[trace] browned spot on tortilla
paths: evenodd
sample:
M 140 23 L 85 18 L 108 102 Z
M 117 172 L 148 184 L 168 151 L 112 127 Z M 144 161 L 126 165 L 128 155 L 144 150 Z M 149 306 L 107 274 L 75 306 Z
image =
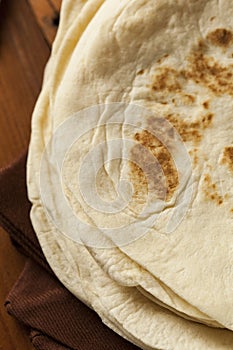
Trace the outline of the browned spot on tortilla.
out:
M 155 73 L 152 78 L 151 88 L 151 94 L 149 98 L 161 103 L 172 101 L 176 106 L 182 105 L 193 105 L 196 101 L 195 96 L 187 94 L 185 88 L 189 81 L 193 81 L 198 85 L 208 89 L 214 94 L 217 95 L 227 94 L 233 96 L 233 64 L 223 65 L 213 57 L 206 54 L 208 51 L 208 45 L 202 40 L 200 40 L 196 47 L 192 50 L 188 56 L 183 59 L 187 62 L 186 68 L 176 69 L 169 66 L 157 67 Z M 226 43 L 229 35 L 225 34 L 225 38 L 220 40 Z M 208 109 L 208 104 L 204 102 L 203 107 L 204 109 Z M 215 31 L 220 36 L 219 31 Z
M 175 133 L 173 126 L 168 123 L 167 122 L 166 118 L 160 117 L 149 117 L 147 121 L 148 129 L 148 130 L 152 132 L 156 131 L 156 134 L 159 135 L 159 133 L 166 144 L 167 145 L 172 145 L 174 141 Z
M 214 16 L 210 18 L 210 21 L 212 21 L 217 17 Z
M 213 113 L 208 113 L 202 117 L 201 122 L 202 120 L 201 128 L 204 129 L 208 128 L 211 124 L 213 119 L 213 115 L 214 117 Z
M 188 94 L 185 94 L 183 95 L 185 99 L 186 98 L 188 103 L 186 104 L 188 104 L 190 103 L 188 102 L 193 103 L 196 101 L 196 97 L 192 95 Z
M 207 128 L 211 126 L 213 115 L 212 113 L 208 113 L 205 115 L 200 117 L 198 120 L 194 121 L 188 121 L 183 119 L 180 115 L 172 114 L 167 115 L 166 118 L 176 129 L 179 134 L 183 140 L 184 142 L 191 141 L 197 144 L 200 142 L 203 136 L 203 131 Z
M 134 139 L 138 142 L 131 150 L 132 158 L 133 163 L 130 168 L 130 175 L 134 188 L 135 194 L 146 189 L 148 184 L 150 184 L 150 191 L 153 191 L 157 198 L 168 201 L 171 199 L 179 184 L 179 178 L 177 169 L 171 155 L 168 150 L 159 139 L 148 130 L 142 130 L 134 135 Z M 166 135 L 168 138 L 173 136 Z M 148 129 L 152 127 L 148 125 Z M 157 162 L 154 162 L 156 158 Z
M 213 45 L 223 47 L 227 47 L 231 44 L 233 39 L 233 35 L 232 32 L 224 28 L 219 28 L 211 32 L 207 35 L 207 38 Z
M 144 69 L 142 69 L 138 71 L 137 74 L 137 75 L 141 75 L 144 74 Z
M 223 153 L 222 164 L 224 164 L 228 165 L 229 169 L 233 172 L 233 146 L 230 146 L 225 148 Z
M 217 204 L 219 205 L 223 204 L 223 197 L 218 193 L 218 189 L 217 184 L 213 183 L 209 174 L 206 174 L 204 177 L 203 187 L 203 191 L 207 200 L 209 200 L 213 201 Z
M 175 115 L 171 114 L 167 116 L 167 118 L 173 125 L 176 129 L 179 134 L 182 138 L 184 142 L 191 141 L 200 142 L 202 136 L 201 136 L 199 128 L 200 125 L 199 122 L 187 122 L 184 120 L 178 115 Z
M 131 176 L 130 181 L 131 179 L 134 189 L 134 193 L 133 198 L 134 196 L 138 197 L 140 195 L 144 195 L 148 193 L 148 187 L 147 178 L 145 174 L 139 165 L 138 165 L 133 161 L 131 161 L 130 164 Z M 132 160 L 133 160 L 137 153 L 137 151 L 136 146 L 132 152 Z
M 192 54 L 188 59 L 189 63 L 186 72 L 185 70 L 185 75 L 187 79 L 191 79 L 196 82 L 196 83 L 206 87 L 212 91 L 215 95 L 226 94 L 233 95 L 233 79 L 231 79 L 233 76 L 233 65 L 231 64 L 227 66 L 222 66 L 212 57 L 204 55 L 201 51 L 197 51 Z
M 209 101 L 205 101 L 203 104 L 203 106 L 205 109 L 209 109 Z
M 169 67 L 163 67 L 159 69 L 158 69 L 154 77 L 154 82 L 153 80 L 152 88 L 154 92 L 162 91 L 169 92 L 177 92 L 181 91 L 181 85 L 179 81 L 178 80 L 179 76 L 179 72 L 176 71 L 176 70 Z
M 193 148 L 193 149 L 189 151 L 189 154 L 192 159 L 193 168 L 194 166 L 195 168 L 198 164 L 198 159 L 199 161 L 198 154 L 198 150 L 197 148 Z
M 169 57 L 169 54 L 165 54 L 157 60 L 157 64 L 158 62 L 160 64 L 165 58 Z
M 196 97 L 192 95 L 181 92 L 177 95 L 178 96 L 172 98 L 172 103 L 176 106 L 184 105 L 186 106 L 190 106 L 194 104 L 196 100 Z M 160 102 L 162 101 L 159 102 L 164 104 L 164 102 Z
M 199 40 L 198 44 L 198 48 L 199 50 L 203 50 L 206 46 L 206 44 L 202 39 L 200 40 Z

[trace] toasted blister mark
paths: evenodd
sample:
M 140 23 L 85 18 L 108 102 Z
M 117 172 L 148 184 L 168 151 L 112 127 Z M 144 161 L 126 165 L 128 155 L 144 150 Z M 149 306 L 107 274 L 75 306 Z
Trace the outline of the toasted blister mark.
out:
M 165 54 L 157 60 L 158 65 L 159 64 L 162 63 L 165 59 L 169 57 L 169 54 Z
M 213 94 L 218 96 L 224 94 L 233 95 L 233 64 L 222 64 L 213 57 L 208 54 L 208 46 L 206 42 L 202 40 L 200 40 L 197 46 L 196 45 L 184 59 L 186 66 L 181 69 L 176 69 L 172 66 L 166 65 L 155 68 L 155 71 L 150 79 L 151 81 L 151 98 L 154 98 L 158 102 L 164 104 L 172 102 L 175 106 L 191 106 L 197 103 L 195 96 L 189 93 L 187 87 L 189 86 L 190 82 L 208 89 Z M 215 40 L 224 47 L 231 44 L 233 34 L 225 29 L 216 29 L 215 31 L 209 34 L 209 40 Z M 210 101 L 209 100 L 201 103 L 203 109 L 208 109 Z
M 192 164 L 194 168 L 198 165 L 199 160 L 198 155 L 198 149 L 196 148 L 194 148 L 190 150 L 189 153 L 190 156 L 192 160 Z
M 211 42 L 212 45 L 219 46 L 224 48 L 228 47 L 232 44 L 233 40 L 233 36 L 232 32 L 224 28 L 217 28 L 217 29 L 211 32 L 207 35 L 207 39 Z
M 174 69 L 169 67 L 163 67 L 160 69 L 158 69 L 154 77 L 154 80 L 152 86 L 152 90 L 156 92 L 160 91 L 169 92 L 180 92 L 182 89 L 181 81 L 179 81 L 180 79 L 180 73 Z
M 130 173 L 130 177 L 136 194 L 141 191 L 145 192 L 147 188 L 159 199 L 169 201 L 174 194 L 179 184 L 179 175 L 174 161 L 166 146 L 154 135 L 153 131 L 156 124 L 160 124 L 159 118 L 148 118 L 148 130 L 143 130 L 135 134 L 134 138 L 137 143 L 131 150 L 133 164 L 131 162 Z M 166 131 L 166 144 L 171 143 L 174 138 L 174 134 L 171 127 Z M 161 125 L 163 123 L 161 117 Z
M 196 97 L 193 95 L 181 92 L 178 95 L 178 96 L 172 98 L 171 102 L 177 107 L 180 106 L 193 106 L 196 101 Z
M 208 113 L 204 115 L 199 116 L 201 117 L 195 121 L 190 121 L 186 119 L 184 119 L 181 115 L 177 114 L 170 114 L 166 116 L 166 118 L 175 128 L 181 137 L 184 142 L 192 141 L 196 144 L 198 144 L 202 139 L 204 130 L 209 127 L 211 126 L 213 118 L 214 115 L 212 113 Z
M 148 130 L 152 132 L 152 134 L 155 133 L 156 135 L 161 137 L 168 146 L 170 145 L 171 147 L 174 143 L 175 137 L 175 131 L 172 125 L 168 123 L 167 124 L 167 119 L 163 117 L 152 117 L 152 116 L 147 119 L 147 126 Z M 159 142 L 159 140 L 156 141 Z
M 214 58 L 203 53 L 201 49 L 197 51 L 192 53 L 188 58 L 188 66 L 185 72 L 186 79 L 192 80 L 197 84 L 204 86 L 209 89 L 213 93 L 217 95 L 228 94 L 233 96 L 233 79 L 232 81 L 233 73 L 233 65 L 231 64 L 224 66 L 222 65 Z
M 139 75 L 143 75 L 144 73 L 144 69 L 141 69 L 135 74 Z
M 214 114 L 212 113 L 208 113 L 206 114 L 202 117 L 201 122 L 200 124 L 202 129 L 205 129 L 211 126 L 213 120 Z
M 132 160 L 135 160 L 135 161 L 130 162 L 131 174 L 132 175 L 133 174 L 130 179 L 132 182 L 133 183 L 134 195 L 138 197 L 140 195 L 141 197 L 148 193 L 148 187 L 147 178 L 145 174 L 140 166 L 136 164 L 136 157 L 138 156 L 139 152 L 141 153 L 138 149 L 136 146 L 132 149 Z
M 215 202 L 218 205 L 222 205 L 224 201 L 224 200 L 223 196 L 219 194 L 217 184 L 213 183 L 209 174 L 205 174 L 204 177 L 203 186 L 203 190 L 205 197 L 208 201 L 210 200 Z
M 209 109 L 209 101 L 206 101 L 202 104 L 205 109 Z
M 231 171 L 233 174 L 233 146 L 228 146 L 227 148 L 226 146 L 223 152 L 223 155 L 221 163 L 228 166 L 228 167 Z

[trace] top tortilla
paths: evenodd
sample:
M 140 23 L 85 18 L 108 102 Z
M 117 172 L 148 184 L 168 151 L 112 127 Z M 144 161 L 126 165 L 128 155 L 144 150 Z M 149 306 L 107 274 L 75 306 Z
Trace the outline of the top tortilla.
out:
M 233 69 L 232 28 L 233 6 L 226 1 L 219 2 L 215 1 L 156 1 L 133 1 L 129 3 L 125 1 L 110 1 L 103 4 L 99 11 L 89 15 L 91 21 L 82 36 L 72 27 L 69 34 L 73 41 L 65 41 L 61 53 L 67 52 L 65 57 L 69 57 L 60 71 L 55 69 L 53 81 L 46 83 L 33 117 L 31 142 L 28 166 L 28 179 L 29 195 L 34 206 L 32 221 L 36 223 L 36 209 L 40 202 L 38 186 L 41 156 L 45 146 L 57 126 L 82 109 L 91 105 L 115 102 L 131 103 L 146 107 L 152 112 L 156 109 L 155 118 L 161 116 L 171 122 L 180 134 L 191 157 L 192 163 L 192 183 L 194 191 L 189 211 L 177 228 L 169 235 L 164 234 L 164 230 L 170 210 L 174 209 L 179 191 L 179 178 L 175 169 L 165 175 L 172 178 L 168 182 L 166 207 L 156 225 L 145 235 L 127 245 L 119 247 L 121 251 L 155 277 L 159 279 L 179 296 L 202 312 L 229 329 L 233 329 L 232 310 L 232 210 L 231 206 L 232 192 L 232 147 L 231 114 L 233 105 L 231 83 Z M 77 191 L 74 170 L 70 172 L 66 195 Z M 137 170 L 127 167 L 134 186 L 141 186 L 142 182 Z M 148 147 L 148 138 L 137 130 L 131 139 Z M 71 168 L 75 169 L 77 160 L 71 152 Z M 95 129 L 96 141 L 101 141 L 101 132 Z M 50 115 L 48 111 L 48 99 L 46 89 L 49 89 Z M 38 226 L 36 230 L 39 238 L 42 233 Z M 98 225 L 98 216 L 91 219 Z M 82 151 L 89 149 L 84 145 Z M 76 207 L 71 197 L 72 206 Z M 62 235 L 59 239 L 66 240 Z

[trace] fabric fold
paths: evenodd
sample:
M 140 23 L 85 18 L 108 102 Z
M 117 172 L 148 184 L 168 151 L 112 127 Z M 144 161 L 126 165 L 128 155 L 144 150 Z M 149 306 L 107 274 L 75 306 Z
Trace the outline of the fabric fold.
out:
M 138 349 L 137 347 L 119 336 L 104 325 L 99 317 L 94 311 L 90 309 L 69 292 L 60 282 L 56 277 L 49 266 L 44 256 L 32 227 L 29 216 L 30 208 L 30 203 L 27 198 L 26 181 L 26 152 L 20 158 L 9 167 L 0 172 L 0 224 L 9 234 L 14 245 L 23 253 L 28 257 L 24 269 L 6 299 L 5 306 L 8 313 L 13 316 L 22 323 L 29 329 L 30 337 L 35 348 L 39 350 L 59 350 L 72 349 L 83 350 L 87 349 L 104 350 L 123 350 L 127 349 L 134 350 Z

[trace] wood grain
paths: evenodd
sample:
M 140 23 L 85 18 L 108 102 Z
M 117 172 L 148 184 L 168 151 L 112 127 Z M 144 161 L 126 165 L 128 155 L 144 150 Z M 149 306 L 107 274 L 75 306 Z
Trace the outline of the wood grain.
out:
M 49 0 L 52 4 L 54 8 L 57 12 L 59 12 L 61 7 L 61 0 Z
M 27 147 L 29 141 L 31 116 L 36 99 L 40 91 L 44 67 L 49 55 L 50 50 L 41 33 L 36 23 L 32 12 L 26 0 L 8 0 L 2 2 L 0 16 L 0 134 L 0 167 L 5 165 L 12 161 L 21 151 Z
M 56 33 L 58 21 L 58 17 L 61 3 L 61 0 L 39 0 L 41 1 L 35 0 L 28 0 L 29 3 L 35 15 L 37 21 L 48 43 L 52 43 L 54 39 Z
M 44 67 L 49 55 L 50 51 L 49 47 L 37 23 L 27 0 L 3 0 L 0 5 L 0 167 L 4 167 L 13 161 L 28 145 L 30 133 L 30 124 L 31 116 L 35 102 L 40 91 Z M 7 294 L 22 270 L 25 262 L 25 258 L 19 254 L 11 244 L 7 234 L 0 228 L 0 350 L 26 350 L 33 349 L 24 329 L 12 318 L 8 316 L 3 305 Z

